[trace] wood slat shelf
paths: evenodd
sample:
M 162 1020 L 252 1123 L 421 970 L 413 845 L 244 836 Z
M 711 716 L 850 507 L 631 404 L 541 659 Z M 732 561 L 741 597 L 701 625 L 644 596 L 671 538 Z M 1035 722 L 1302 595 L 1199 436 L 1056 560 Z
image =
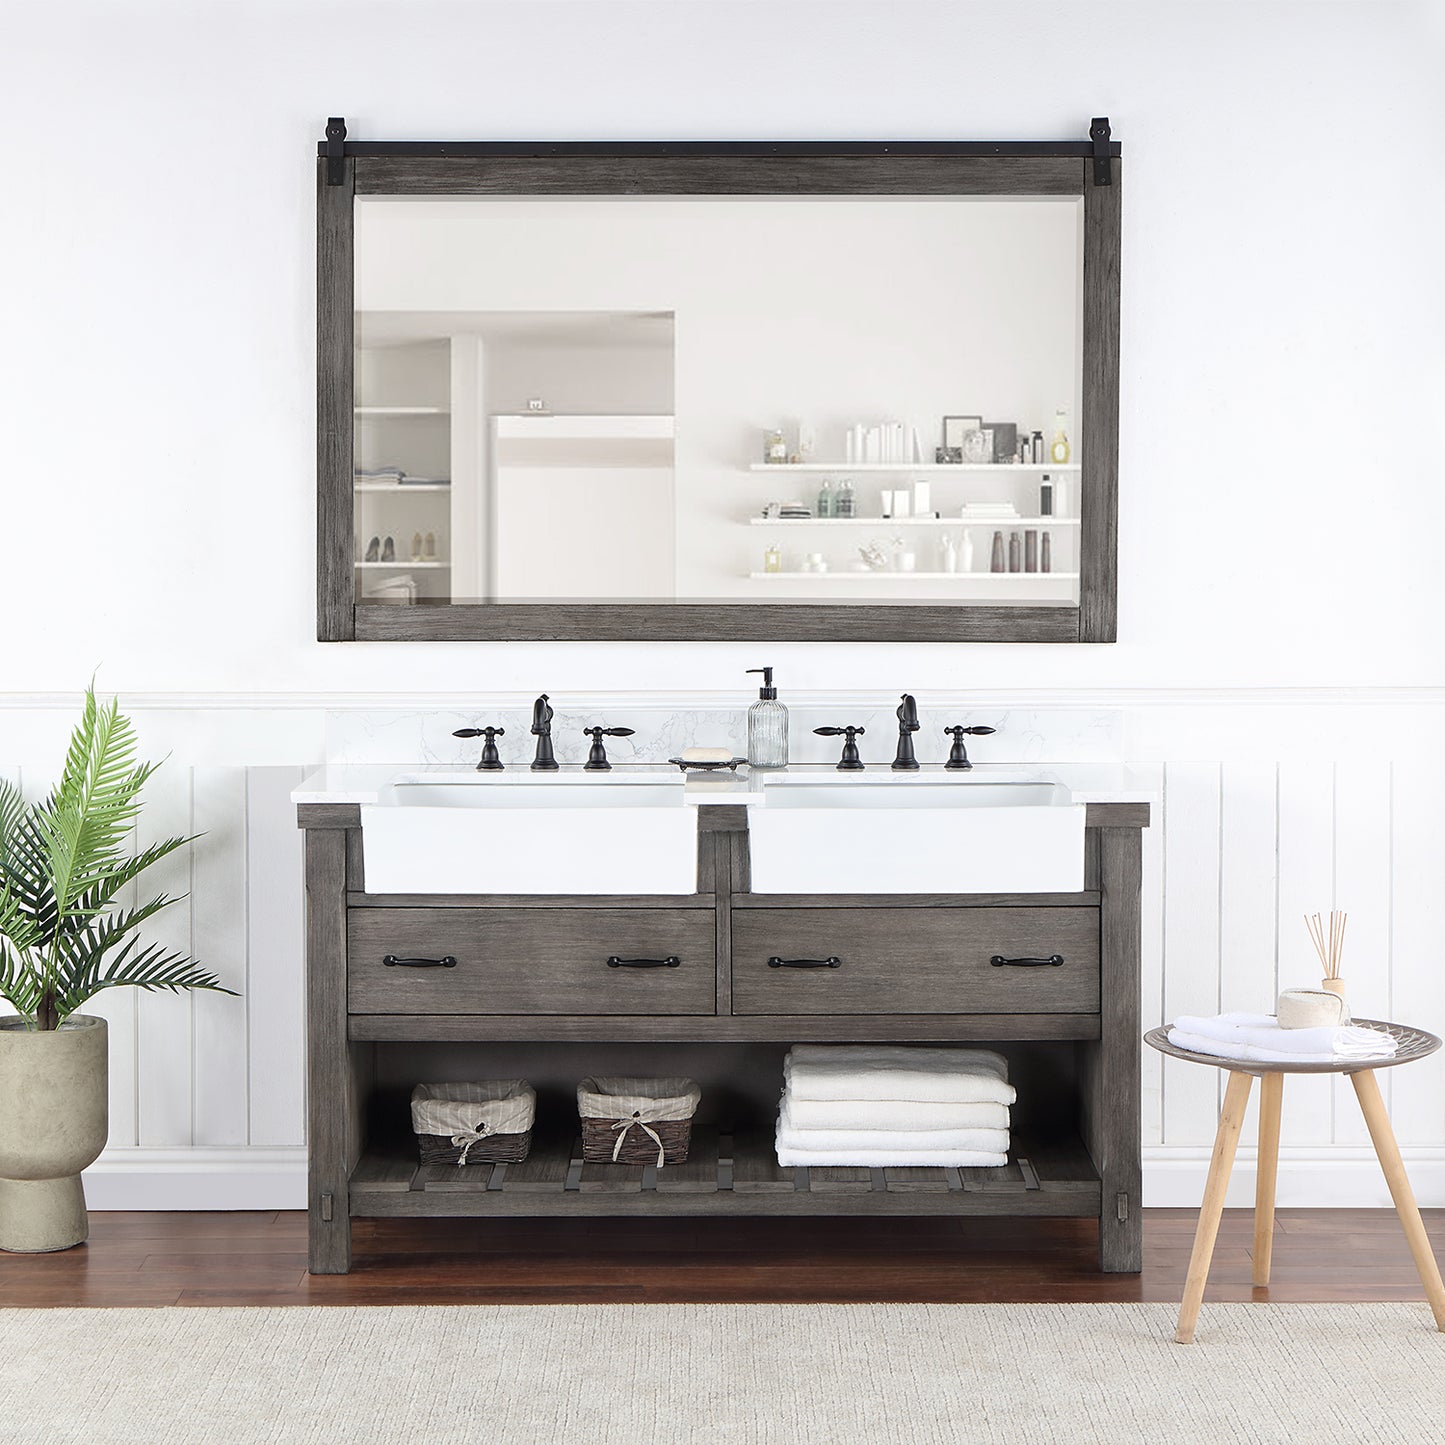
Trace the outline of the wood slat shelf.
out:
M 603 1215 L 1021 1215 L 1091 1218 L 1100 1212 L 1100 1180 L 1081 1141 L 1073 1137 L 1046 1142 L 1019 1138 L 1002 1168 L 781 1168 L 777 1163 L 770 1131 L 718 1132 L 696 1127 L 687 1164 L 668 1168 L 584 1163 L 580 1135 L 539 1135 L 527 1159 L 518 1164 L 418 1165 L 410 1140 L 364 1156 L 350 1178 L 350 1212 L 353 1217 L 452 1217 Z

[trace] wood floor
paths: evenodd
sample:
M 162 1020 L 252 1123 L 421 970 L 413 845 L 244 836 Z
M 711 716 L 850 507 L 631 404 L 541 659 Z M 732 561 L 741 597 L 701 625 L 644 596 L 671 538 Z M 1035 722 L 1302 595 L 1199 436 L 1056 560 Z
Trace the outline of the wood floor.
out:
M 349 1276 L 311 1277 L 306 1272 L 306 1218 L 300 1213 L 93 1213 L 89 1244 L 50 1256 L 0 1255 L 0 1306 L 156 1306 L 447 1303 L 710 1302 L 1051 1302 L 1178 1301 L 1196 1220 L 1193 1210 L 1146 1210 L 1142 1275 L 1101 1275 L 1095 1271 L 1095 1227 L 1080 1220 L 661 1220 L 357 1221 L 355 1269 Z M 1278 1215 L 1271 1288 L 1257 1291 L 1250 1286 L 1251 1214 L 1228 1210 L 1219 1236 L 1207 1300 L 1327 1301 L 1425 1299 L 1397 1220 L 1389 1210 L 1283 1210 Z M 1437 1256 L 1445 1258 L 1445 1209 L 1424 1212 Z

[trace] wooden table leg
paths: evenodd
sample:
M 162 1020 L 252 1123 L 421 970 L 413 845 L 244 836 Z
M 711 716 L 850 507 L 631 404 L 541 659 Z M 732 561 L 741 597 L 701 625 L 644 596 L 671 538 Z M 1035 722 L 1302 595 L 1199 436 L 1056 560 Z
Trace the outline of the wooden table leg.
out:
M 1282 1072 L 1264 1073 L 1261 1079 L 1261 1110 L 1259 1124 L 1252 1282 L 1256 1286 L 1267 1286 L 1270 1280 L 1277 1172 L 1284 1076 Z
M 1219 1122 L 1187 1275 L 1185 1290 L 1174 1338 L 1180 1344 L 1192 1343 L 1224 1204 L 1225 1197 L 1253 1079 L 1252 1075 L 1231 1070 Z
M 1378 1086 L 1374 1069 L 1355 1071 L 1350 1076 L 1414 1260 L 1425 1289 L 1438 1329 L 1445 1333 L 1445 1287 L 1420 1214 Z

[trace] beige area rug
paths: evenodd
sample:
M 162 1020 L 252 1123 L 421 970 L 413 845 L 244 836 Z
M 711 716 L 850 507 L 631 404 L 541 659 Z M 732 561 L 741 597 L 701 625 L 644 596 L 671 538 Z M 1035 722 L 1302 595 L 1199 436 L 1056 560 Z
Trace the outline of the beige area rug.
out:
M 1445 1439 L 1445 1343 L 1423 1304 L 1207 1305 L 1193 1347 L 1172 1343 L 1173 1307 L 1165 1305 L 558 1306 L 76 1309 L 0 1311 L 0 1438 L 36 1445 L 199 1442 L 475 1442 L 682 1445 L 686 1442 L 952 1442 L 1104 1442 L 1108 1445 L 1309 1441 L 1412 1445 Z

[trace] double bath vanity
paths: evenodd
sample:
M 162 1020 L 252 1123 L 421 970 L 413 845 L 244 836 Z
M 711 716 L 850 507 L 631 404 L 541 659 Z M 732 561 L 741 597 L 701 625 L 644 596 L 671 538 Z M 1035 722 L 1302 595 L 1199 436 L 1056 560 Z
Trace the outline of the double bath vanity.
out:
M 294 793 L 305 838 L 309 970 L 310 1269 L 323 1274 L 349 1270 L 353 1218 L 644 1215 L 1025 1215 L 1097 1218 L 1102 1270 L 1140 1268 L 1139 991 L 1140 830 L 1148 824 L 1148 803 L 1073 789 L 1062 776 L 1021 768 L 839 772 L 827 764 L 698 776 L 661 763 L 620 765 L 607 772 L 338 766 L 313 775 Z M 779 1168 L 772 1139 L 786 1048 L 797 1041 L 974 1042 L 1002 1051 L 1017 1089 L 1009 1163 L 1001 1169 Z M 579 1078 L 600 1074 L 690 1075 L 703 1089 L 688 1163 L 666 1169 L 583 1163 L 573 1092 Z M 526 1077 L 539 1095 L 533 1150 L 522 1164 L 419 1165 L 407 1101 L 416 1081 Z

